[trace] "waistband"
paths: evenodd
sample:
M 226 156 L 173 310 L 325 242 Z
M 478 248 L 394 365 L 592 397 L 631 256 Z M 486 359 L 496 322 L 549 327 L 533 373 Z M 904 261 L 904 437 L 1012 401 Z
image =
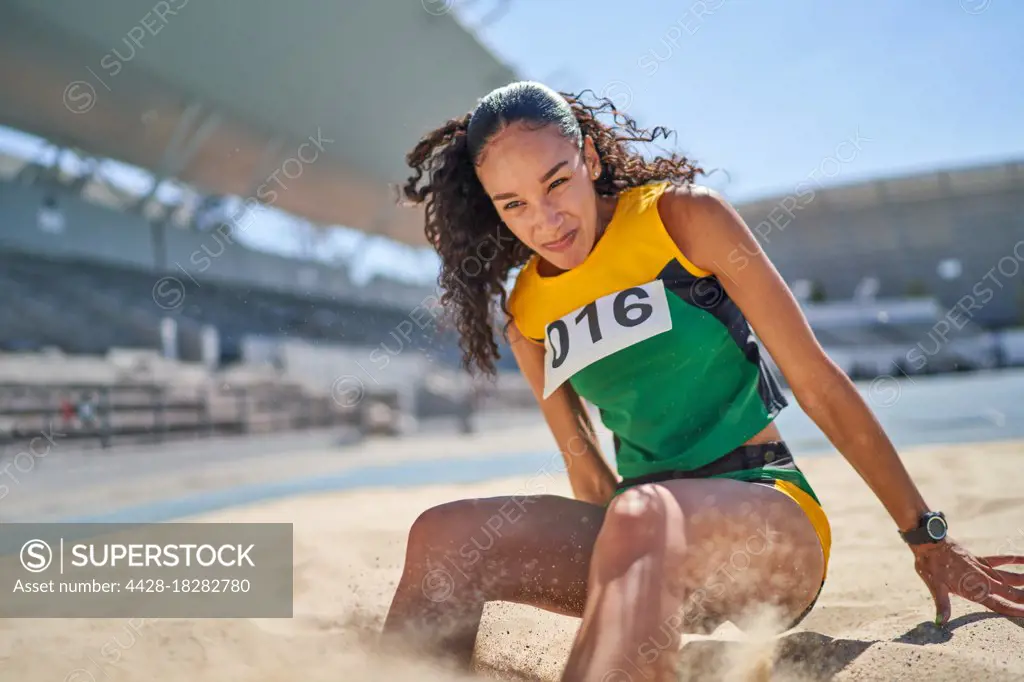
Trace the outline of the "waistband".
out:
M 617 491 L 640 484 L 659 482 L 667 480 L 708 478 L 734 472 L 767 467 L 787 469 L 797 469 L 787 444 L 781 441 L 744 445 L 740 446 L 708 464 L 693 470 L 668 470 L 622 480 L 617 487 Z

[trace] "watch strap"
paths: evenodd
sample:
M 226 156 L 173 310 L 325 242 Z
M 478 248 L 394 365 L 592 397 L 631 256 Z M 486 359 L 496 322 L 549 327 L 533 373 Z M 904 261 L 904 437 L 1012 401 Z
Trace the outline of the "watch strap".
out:
M 935 542 L 928 533 L 926 525 L 922 525 L 922 526 L 906 532 L 900 530 L 900 534 L 908 544 L 915 545 L 930 543 L 934 543 Z

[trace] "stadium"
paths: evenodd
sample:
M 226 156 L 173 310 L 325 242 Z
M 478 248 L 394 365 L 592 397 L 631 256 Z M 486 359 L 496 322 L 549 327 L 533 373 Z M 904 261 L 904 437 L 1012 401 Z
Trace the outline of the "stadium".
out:
M 739 211 L 795 294 L 806 302 L 808 318 L 818 337 L 853 376 L 862 378 L 884 373 L 966 370 L 1018 364 L 1022 361 L 1020 328 L 1024 320 L 1024 280 L 1019 275 L 1023 248 L 1020 210 L 1024 201 L 1024 167 L 1019 161 L 979 167 L 942 169 L 914 175 L 823 187 L 829 168 L 839 168 L 841 161 L 831 157 L 789 193 L 736 205 Z M 740 264 L 749 256 L 739 249 L 734 260 Z
M 123 0 L 90 4 L 9 0 L 0 9 L 0 462 L 0 519 L 5 521 L 161 522 L 184 518 L 262 521 L 289 518 L 290 508 L 229 514 L 261 500 L 378 486 L 464 485 L 534 470 L 529 489 L 562 491 L 550 476 L 550 436 L 540 428 L 532 393 L 504 342 L 497 382 L 472 379 L 461 370 L 459 345 L 441 306 L 420 212 L 399 203 L 394 187 L 406 178 L 405 155 L 428 130 L 472 106 L 484 92 L 524 77 L 489 50 L 451 11 L 452 2 L 262 3 L 256 12 L 240 1 L 169 0 L 145 7 Z M 839 171 L 862 142 L 853 138 L 787 193 L 730 199 L 795 295 L 828 355 L 886 412 L 900 444 L 1020 436 L 1016 412 L 969 414 L 961 436 L 938 431 L 921 406 L 963 401 L 959 381 L 975 378 L 972 390 L 1012 404 L 1024 362 L 1024 159 L 846 181 Z M 380 560 L 367 574 L 296 557 L 296 585 L 382 573 Z M 158 652 L 143 630 L 116 651 L 141 671 Z M 360 274 L 375 244 L 384 243 L 411 265 Z M 793 418 L 793 441 L 813 451 L 832 447 L 803 415 Z M 352 624 L 318 611 L 300 626 L 348 635 Z M 367 519 L 378 504 L 404 510 L 400 493 L 354 505 L 354 518 Z M 303 657 L 314 657 L 331 645 L 289 639 Z M 93 680 L 116 662 L 105 654 L 83 668 Z M 338 599 L 329 604 L 361 615 L 363 603 Z M 315 513 L 319 533 L 334 510 L 325 503 Z M 88 642 L 97 632 L 84 624 L 72 635 Z M 21 662 L 22 679 L 32 679 L 38 662 Z M 738 248 L 728 260 L 741 265 L 754 255 Z M 63 654 L 46 674 L 77 664 Z M 383 466 L 410 465 L 406 474 L 383 473 Z M 523 636 L 528 628 L 515 615 L 511 629 Z M 269 641 L 246 630 L 254 649 Z M 228 649 L 231 633 L 210 635 Z M 838 635 L 825 649 L 842 650 Z M 508 444 L 513 433 L 528 445 Z

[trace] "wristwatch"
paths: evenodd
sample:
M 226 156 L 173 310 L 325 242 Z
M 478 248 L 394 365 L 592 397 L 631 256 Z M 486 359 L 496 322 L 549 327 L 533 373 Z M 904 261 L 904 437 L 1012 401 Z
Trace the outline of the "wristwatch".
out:
M 909 545 L 917 545 L 941 542 L 946 536 L 948 528 L 944 514 L 940 512 L 926 512 L 921 517 L 917 527 L 909 531 L 899 531 L 902 537 Z

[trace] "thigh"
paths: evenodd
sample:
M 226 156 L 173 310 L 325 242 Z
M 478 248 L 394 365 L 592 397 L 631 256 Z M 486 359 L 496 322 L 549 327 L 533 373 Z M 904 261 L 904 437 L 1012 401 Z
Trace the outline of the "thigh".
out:
M 468 499 L 444 504 L 424 512 L 414 525 L 409 538 L 409 555 L 419 552 L 429 560 L 422 568 L 424 590 L 442 593 L 486 594 L 487 599 L 526 604 L 565 615 L 581 616 L 586 602 L 588 571 L 596 540 L 605 516 L 605 507 L 555 495 L 532 495 Z
M 768 603 L 777 607 L 788 625 L 813 602 L 823 581 L 825 558 L 821 541 L 807 514 L 794 499 L 772 486 L 726 479 L 686 479 L 637 486 L 620 495 L 610 509 L 609 518 L 623 516 L 633 519 L 620 527 L 628 535 L 650 534 L 653 541 L 664 544 L 667 565 L 664 575 L 666 590 L 684 596 L 683 611 L 706 627 L 728 619 L 740 626 L 745 615 Z M 636 531 L 628 531 L 629 522 L 638 524 Z

